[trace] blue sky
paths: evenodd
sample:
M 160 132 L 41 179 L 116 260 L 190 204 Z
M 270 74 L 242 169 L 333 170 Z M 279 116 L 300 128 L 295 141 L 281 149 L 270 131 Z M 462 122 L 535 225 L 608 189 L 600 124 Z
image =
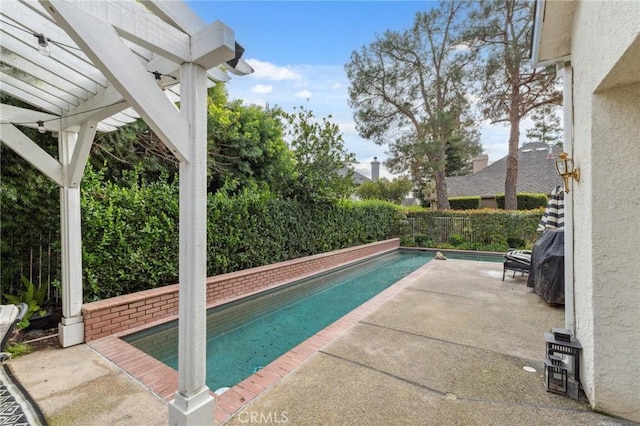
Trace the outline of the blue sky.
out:
M 312 110 L 318 118 L 332 115 L 332 121 L 340 126 L 347 149 L 355 154 L 359 164 L 354 167 L 365 175 L 370 176 L 370 163 L 375 156 L 384 161 L 387 148 L 361 138 L 356 131 L 351 109 L 348 105 L 348 81 L 344 68 L 354 50 L 359 50 L 387 30 L 402 30 L 410 28 L 416 13 L 433 7 L 438 3 L 425 1 L 188 1 L 186 2 L 207 24 L 219 19 L 234 30 L 236 39 L 245 49 L 244 58 L 256 71 L 250 76 L 234 77 L 227 85 L 231 99 L 242 99 L 245 104 L 276 105 L 290 112 L 298 105 Z M 507 154 L 508 127 L 483 125 L 481 141 L 491 163 Z M 384 168 L 380 175 L 390 177 Z

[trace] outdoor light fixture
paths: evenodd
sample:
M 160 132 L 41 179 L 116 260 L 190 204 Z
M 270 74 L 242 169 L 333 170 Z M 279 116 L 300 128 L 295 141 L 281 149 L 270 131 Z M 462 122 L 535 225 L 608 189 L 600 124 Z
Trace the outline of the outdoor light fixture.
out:
M 555 357 L 550 355 L 545 361 L 545 386 L 547 391 L 550 392 L 566 395 L 568 386 L 568 369 L 560 357 Z
M 40 33 L 38 34 L 34 34 L 35 38 L 36 36 L 38 40 L 38 50 L 42 55 L 46 56 L 50 56 L 50 53 L 49 40 L 44 34 Z
M 164 91 L 167 87 L 174 85 L 178 83 L 177 78 L 171 75 L 167 74 L 163 74 L 160 72 L 156 70 L 157 71 L 149 71 L 149 73 L 153 74 L 157 85 Z M 165 78 L 163 81 L 163 77 L 168 77 L 174 80 L 172 81 L 174 82 L 167 82 Z
M 44 126 L 44 122 L 43 121 L 39 121 L 37 122 L 38 128 L 38 132 L 42 134 L 46 133 L 46 130 Z
M 580 179 L 580 168 L 575 168 L 574 170 L 573 160 L 569 157 L 567 153 L 563 152 L 559 154 L 558 158 L 555 163 L 555 166 L 558 174 L 563 178 L 564 182 L 564 188 L 566 193 L 570 192 L 569 187 L 569 178 L 573 177 L 577 183 Z
M 579 398 L 580 384 L 580 353 L 582 348 L 578 340 L 574 338 L 569 330 L 557 328 L 552 328 L 552 333 L 544 333 L 546 344 L 545 375 L 545 387 L 546 391 L 565 395 L 577 400 Z

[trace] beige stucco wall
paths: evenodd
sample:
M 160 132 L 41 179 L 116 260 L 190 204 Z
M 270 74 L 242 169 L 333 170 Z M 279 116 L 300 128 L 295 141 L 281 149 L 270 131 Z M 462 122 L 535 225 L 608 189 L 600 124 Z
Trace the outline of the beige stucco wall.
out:
M 576 334 L 583 346 L 582 379 L 585 392 L 594 407 L 625 418 L 640 421 L 640 249 L 640 108 L 640 58 L 630 47 L 640 39 L 640 1 L 584 1 L 578 3 L 574 14 L 571 59 L 574 75 L 573 97 L 574 121 L 573 156 L 582 173 L 581 180 L 571 193 L 574 201 L 574 271 Z M 612 70 L 621 62 L 637 62 L 635 78 L 626 73 L 618 86 L 612 79 Z M 598 90 L 606 79 L 607 90 Z

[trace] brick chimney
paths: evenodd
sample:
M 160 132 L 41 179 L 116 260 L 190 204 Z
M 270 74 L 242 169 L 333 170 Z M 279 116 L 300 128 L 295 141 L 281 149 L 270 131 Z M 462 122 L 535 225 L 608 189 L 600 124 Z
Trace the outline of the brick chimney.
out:
M 371 163 L 371 178 L 374 182 L 379 180 L 380 164 L 380 163 L 377 159 L 377 157 L 374 157 L 373 161 Z
M 486 154 L 481 154 L 472 159 L 472 174 L 475 174 L 487 167 L 488 163 L 488 155 Z

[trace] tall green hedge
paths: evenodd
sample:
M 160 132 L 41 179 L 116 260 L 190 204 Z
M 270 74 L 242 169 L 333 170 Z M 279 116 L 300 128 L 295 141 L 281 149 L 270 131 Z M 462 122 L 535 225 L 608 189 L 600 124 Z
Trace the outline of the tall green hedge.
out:
M 479 209 L 481 204 L 481 196 L 469 196 L 467 197 L 452 197 L 448 199 L 451 209 L 456 210 L 466 210 Z
M 517 201 L 517 210 L 529 210 L 546 207 L 548 200 L 547 195 L 542 193 L 516 193 Z M 497 205 L 499 209 L 504 209 L 505 203 L 505 194 L 496 194 L 495 198 Z
M 544 211 L 541 209 L 525 211 L 509 211 L 489 209 L 481 210 L 455 211 L 411 211 L 407 213 L 407 227 L 404 234 L 403 243 L 423 246 L 445 248 L 453 248 L 501 252 L 510 247 L 531 247 L 540 234 L 535 230 Z M 453 229 L 443 225 L 443 221 L 436 218 L 464 218 L 458 229 Z
M 231 195 L 223 190 L 208 197 L 207 274 L 212 275 L 240 270 L 381 240 L 400 233 L 398 223 L 399 207 L 387 202 L 304 202 L 278 198 L 268 193 L 256 191 L 244 191 Z M 133 176 L 125 176 L 125 182 L 111 183 L 103 182 L 98 174 L 89 172 L 89 178 L 85 177 L 82 200 L 83 228 L 83 266 L 85 277 L 85 300 L 95 300 L 178 282 L 178 221 L 179 213 L 177 185 L 162 181 L 146 185 L 139 184 Z

